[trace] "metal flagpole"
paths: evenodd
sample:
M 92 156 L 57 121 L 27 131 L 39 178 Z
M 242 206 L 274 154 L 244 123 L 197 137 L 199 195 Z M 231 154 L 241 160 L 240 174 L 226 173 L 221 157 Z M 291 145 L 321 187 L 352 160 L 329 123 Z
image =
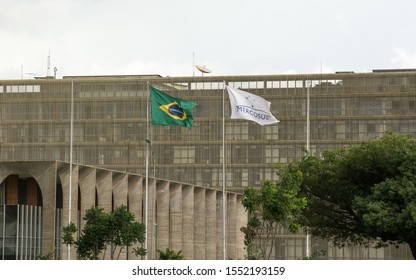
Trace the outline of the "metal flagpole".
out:
M 307 85 L 307 93 L 306 112 L 306 149 L 307 153 L 309 153 L 310 139 L 310 117 L 309 113 L 310 103 L 310 89 L 311 81 L 309 81 L 309 85 Z M 308 259 L 309 255 L 309 238 L 308 227 L 306 227 L 306 256 Z
M 71 91 L 70 112 L 70 156 L 70 166 L 69 187 L 69 193 L 68 204 L 69 202 L 68 209 L 68 225 L 72 224 L 71 223 L 72 202 L 72 170 L 73 156 L 72 158 L 73 150 L 73 86 L 74 88 L 73 81 L 71 83 Z M 68 243 L 67 258 L 69 261 L 70 259 L 71 246 Z
M 225 143 L 225 89 L 226 85 L 224 80 L 223 85 L 223 122 L 222 120 L 223 128 L 222 134 L 223 138 L 222 140 L 223 150 L 223 179 L 222 198 L 223 206 L 222 204 L 223 210 L 222 209 L 223 214 L 223 259 L 225 260 L 227 256 L 226 255 L 226 196 L 225 192 L 226 178 L 225 174 L 226 170 L 225 166 L 226 162 Z
M 310 118 L 309 114 L 310 100 L 310 92 L 309 94 L 310 86 L 310 82 L 309 80 L 309 84 L 307 88 L 307 93 L 306 116 L 307 120 L 306 121 L 306 148 L 307 152 L 309 152 L 309 148 L 310 142 L 309 144 L 310 138 Z
M 146 133 L 147 137 L 145 138 L 146 144 L 146 172 L 145 193 L 145 239 L 144 248 L 146 251 L 145 260 L 149 259 L 148 258 L 147 246 L 148 240 L 148 196 L 149 187 L 148 189 L 149 173 L 149 144 L 147 140 L 148 139 L 149 127 L 149 98 L 150 92 L 149 83 L 147 83 L 147 90 L 148 94 L 147 96 L 146 117 Z
M 153 195 L 152 200 L 152 228 L 151 247 L 151 252 L 152 260 L 155 260 L 156 256 L 155 254 L 156 252 L 156 202 L 156 186 L 155 167 L 155 154 L 154 149 L 151 145 L 152 153 L 153 175 L 153 186 L 152 191 Z M 152 137 L 153 135 L 153 129 L 152 131 Z

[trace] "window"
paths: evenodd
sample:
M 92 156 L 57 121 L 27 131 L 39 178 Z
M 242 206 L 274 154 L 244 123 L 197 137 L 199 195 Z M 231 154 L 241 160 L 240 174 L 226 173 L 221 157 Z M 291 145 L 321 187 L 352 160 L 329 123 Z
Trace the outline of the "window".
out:
M 195 147 L 189 147 L 175 146 L 173 152 L 173 163 L 187 163 L 187 164 L 191 163 L 195 163 Z

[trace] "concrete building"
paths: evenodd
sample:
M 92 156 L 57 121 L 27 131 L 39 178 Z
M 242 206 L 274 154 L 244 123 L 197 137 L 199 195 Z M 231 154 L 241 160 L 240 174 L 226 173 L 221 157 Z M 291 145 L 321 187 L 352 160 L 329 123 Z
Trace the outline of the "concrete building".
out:
M 83 222 L 81 218 L 86 209 L 95 206 L 102 207 L 108 213 L 116 206 L 126 205 L 139 222 L 145 223 L 146 193 L 146 178 L 140 175 L 75 164 L 71 168 L 69 163 L 57 161 L 27 161 L 23 162 L 1 162 L 0 167 L 0 202 L 1 206 L 0 211 L 0 259 L 32 259 L 52 253 L 58 259 L 68 259 L 68 247 L 62 245 L 61 234 L 62 225 L 68 225 L 70 212 L 72 221 L 81 229 Z M 158 255 L 156 250 L 164 250 L 168 248 L 179 251 L 188 259 L 223 259 L 223 215 L 222 192 L 214 189 L 165 180 L 150 178 L 148 185 L 149 194 L 148 233 L 147 246 L 149 259 L 155 259 Z M 248 222 L 241 203 L 241 195 L 229 192 L 225 195 L 227 200 L 226 207 L 226 250 L 227 258 L 244 259 L 244 235 L 238 230 Z M 138 259 L 130 250 L 126 250 L 120 259 Z M 69 251 L 70 259 L 76 259 L 76 250 Z M 72 187 L 69 185 L 72 177 Z
M 145 174 L 145 159 L 149 147 L 143 139 L 148 138 L 152 141 L 152 160 L 157 178 L 220 190 L 239 192 L 246 186 L 260 186 L 264 180 L 278 180 L 272 164 L 279 162 L 284 164 L 295 161 L 302 157 L 309 133 L 309 150 L 316 153 L 339 146 L 353 145 L 380 136 L 386 131 L 402 134 L 416 135 L 416 71 L 411 69 L 396 70 L 375 70 L 370 73 L 343 72 L 327 74 L 290 75 L 199 77 L 120 76 L 65 77 L 61 79 L 8 80 L 0 81 L 0 161 L 70 161 L 70 144 L 72 139 L 73 163 L 99 168 L 122 171 L 131 174 Z M 148 113 L 150 85 L 174 96 L 197 103 L 198 107 L 193 110 L 194 126 L 190 130 L 180 127 L 150 126 Z M 224 94 L 224 83 L 261 96 L 271 102 L 271 111 L 280 121 L 278 125 L 261 126 L 252 122 L 229 119 L 230 111 L 227 93 Z M 328 252 L 328 258 L 367 258 L 372 259 L 411 258 L 408 248 L 369 250 L 361 248 L 350 252 L 331 247 L 329 243 L 317 240 L 310 243 L 311 251 L 323 248 Z M 301 235 L 289 237 L 282 231 L 283 239 L 278 242 L 274 254 L 275 258 L 296 259 L 305 256 L 305 236 Z M 225 147 L 223 159 L 223 124 L 225 133 Z M 71 138 L 71 118 L 73 122 L 73 133 Z M 311 120 L 307 126 L 307 111 Z M 223 104 L 226 118 L 223 123 Z M 310 101 L 309 111 L 307 105 L 308 95 Z

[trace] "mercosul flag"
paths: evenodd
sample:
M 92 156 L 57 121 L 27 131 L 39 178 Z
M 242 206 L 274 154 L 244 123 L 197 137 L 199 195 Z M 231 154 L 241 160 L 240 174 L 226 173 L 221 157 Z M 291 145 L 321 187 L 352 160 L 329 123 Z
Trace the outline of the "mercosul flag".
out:
M 193 118 L 190 111 L 198 105 L 192 102 L 173 97 L 161 91 L 152 87 L 150 88 L 151 102 L 151 109 L 152 123 L 153 125 L 172 126 L 183 126 L 188 128 L 192 128 Z
M 237 89 L 227 86 L 227 89 L 230 101 L 231 107 L 231 119 L 244 119 L 253 121 L 261 125 L 265 125 L 274 124 L 279 122 L 272 114 L 270 111 L 270 102 L 259 96 Z

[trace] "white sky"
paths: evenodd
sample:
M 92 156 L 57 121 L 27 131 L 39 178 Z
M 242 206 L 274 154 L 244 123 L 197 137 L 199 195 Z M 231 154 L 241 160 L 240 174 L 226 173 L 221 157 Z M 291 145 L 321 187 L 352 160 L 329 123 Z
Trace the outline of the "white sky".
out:
M 373 69 L 400 68 L 416 68 L 416 1 L 412 0 L 244 0 L 15 0 L 0 0 L 0 79 L 13 79 L 30 78 L 47 75 L 48 57 L 50 51 L 51 76 L 55 66 L 58 70 L 57 77 L 73 75 L 113 75 L 158 74 L 165 76 L 189 76 L 201 74 L 193 68 L 193 64 L 203 65 L 212 70 L 212 75 L 242 75 L 300 73 L 313 73 L 343 71 L 367 72 Z

